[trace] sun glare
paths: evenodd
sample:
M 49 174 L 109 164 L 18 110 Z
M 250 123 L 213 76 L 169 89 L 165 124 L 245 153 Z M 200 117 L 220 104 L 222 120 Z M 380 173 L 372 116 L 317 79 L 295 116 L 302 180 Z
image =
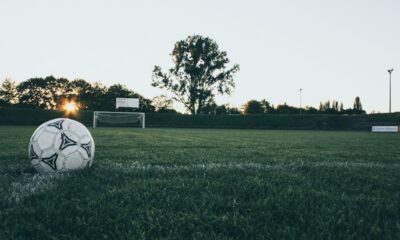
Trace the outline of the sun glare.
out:
M 65 102 L 63 109 L 64 107 L 64 110 L 68 113 L 72 113 L 78 110 L 78 108 L 75 102 L 67 102 L 66 104 Z

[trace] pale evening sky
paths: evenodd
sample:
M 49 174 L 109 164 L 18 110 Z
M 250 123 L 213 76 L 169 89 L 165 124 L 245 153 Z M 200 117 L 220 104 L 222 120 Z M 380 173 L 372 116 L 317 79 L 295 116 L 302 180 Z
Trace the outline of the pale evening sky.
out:
M 108 85 L 120 83 L 149 98 L 168 92 L 150 86 L 153 66 L 160 65 L 165 69 L 170 67 L 172 63 L 169 55 L 175 42 L 193 34 L 199 34 L 213 38 L 222 50 L 226 50 L 232 63 L 239 63 L 242 69 L 236 76 L 236 89 L 230 97 L 217 97 L 218 104 L 229 103 L 238 106 L 251 99 L 266 99 L 275 105 L 284 103 L 299 106 L 299 88 L 303 88 L 303 105 L 318 107 L 320 101 L 337 100 L 343 102 L 345 107 L 351 107 L 355 97 L 359 95 L 364 107 L 368 112 L 373 111 L 388 112 L 389 80 L 387 69 L 394 68 L 392 79 L 392 111 L 400 111 L 400 0 L 337 0 L 333 1 L 315 0 L 272 1 L 264 0 L 205 0 L 201 1 L 183 0 L 110 1 L 106 0 L 25 0 L 0 0 L 0 80 L 9 77 L 19 82 L 32 77 L 44 77 L 50 75 L 71 79 L 82 78 L 90 82 L 98 81 Z

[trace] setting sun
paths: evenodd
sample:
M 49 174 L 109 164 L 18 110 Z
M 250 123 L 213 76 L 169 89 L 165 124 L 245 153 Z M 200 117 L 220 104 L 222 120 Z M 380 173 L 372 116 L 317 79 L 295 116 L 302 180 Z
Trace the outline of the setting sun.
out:
M 67 112 L 74 112 L 78 110 L 78 108 L 75 102 L 68 102 L 64 104 L 63 109 Z

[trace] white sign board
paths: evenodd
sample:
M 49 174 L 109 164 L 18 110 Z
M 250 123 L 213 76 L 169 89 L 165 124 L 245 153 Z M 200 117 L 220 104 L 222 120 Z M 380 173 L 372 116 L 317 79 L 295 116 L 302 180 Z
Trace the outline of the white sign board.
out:
M 399 132 L 399 126 L 372 126 L 372 132 Z
M 116 98 L 116 109 L 123 107 L 126 108 L 139 108 L 139 99 L 137 98 Z

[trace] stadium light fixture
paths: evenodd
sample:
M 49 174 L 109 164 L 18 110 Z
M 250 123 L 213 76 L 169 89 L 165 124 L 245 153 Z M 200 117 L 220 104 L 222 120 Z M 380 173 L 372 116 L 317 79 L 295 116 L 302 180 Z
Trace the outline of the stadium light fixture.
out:
M 394 69 L 392 68 L 393 69 L 389 69 L 387 70 L 389 74 L 389 113 L 391 113 L 391 75 Z

